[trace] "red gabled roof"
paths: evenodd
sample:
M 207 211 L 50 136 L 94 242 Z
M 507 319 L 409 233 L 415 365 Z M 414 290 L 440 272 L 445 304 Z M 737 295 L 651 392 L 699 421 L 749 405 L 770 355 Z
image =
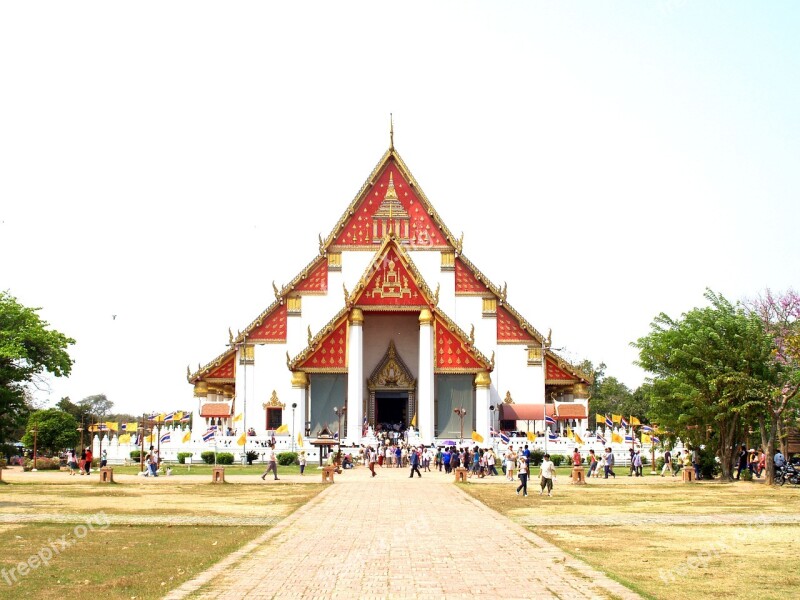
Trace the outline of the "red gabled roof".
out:
M 459 256 L 455 260 L 455 295 L 479 295 L 484 296 L 489 295 L 493 295 L 484 283 L 479 280 L 473 272 L 463 261 Z
M 327 262 L 324 258 L 320 258 L 317 265 L 313 267 L 311 271 L 306 276 L 301 278 L 299 282 L 294 286 L 294 291 L 306 294 L 323 294 L 327 292 L 328 288 L 328 267 Z
M 262 322 L 254 327 L 247 336 L 247 342 L 285 342 L 287 338 L 287 307 L 285 303 L 277 305 L 268 315 L 263 318 Z
M 556 406 L 556 410 L 557 414 L 556 418 L 561 420 L 566 419 L 588 419 L 587 410 L 582 404 L 574 403 L 576 404 L 569 404 L 561 403 Z
M 434 324 L 435 346 L 435 363 L 434 368 L 435 372 L 475 372 L 489 368 L 489 366 L 476 358 L 474 349 L 467 341 L 450 328 L 446 322 L 437 313 Z
M 200 413 L 200 417 L 219 417 L 226 418 L 231 415 L 231 409 L 227 403 L 207 403 L 201 406 Z
M 374 271 L 354 299 L 353 304 L 357 306 L 366 307 L 374 306 L 404 308 L 429 306 L 428 293 L 422 291 L 416 281 L 420 277 L 414 271 L 408 262 L 406 256 L 400 252 L 394 239 L 387 243 L 383 252 L 377 255 L 369 265 Z
M 567 383 L 577 381 L 578 378 L 559 367 L 550 357 L 547 357 L 546 364 L 546 383 Z
M 329 239 L 332 250 L 345 248 L 368 249 L 380 243 L 386 232 L 382 229 L 383 221 L 389 218 L 386 210 L 389 204 L 393 205 L 390 217 L 395 226 L 399 239 L 414 246 L 440 249 L 450 247 L 445 236 L 421 199 L 417 189 L 410 184 L 404 169 L 400 167 L 393 148 L 382 160 L 383 165 L 362 190 L 355 202 L 348 210 L 349 215 L 339 223 Z
M 333 325 L 332 330 L 314 345 L 313 349 L 306 358 L 297 364 L 295 368 L 308 372 L 347 372 L 347 347 L 348 321 L 345 315 L 337 324 Z
M 202 378 L 205 380 L 233 380 L 235 376 L 235 353 L 231 353 L 230 357 L 226 358 L 220 365 L 213 369 Z
M 531 334 L 521 327 L 519 322 L 502 306 L 497 306 L 497 343 L 524 343 L 528 344 L 537 342 Z

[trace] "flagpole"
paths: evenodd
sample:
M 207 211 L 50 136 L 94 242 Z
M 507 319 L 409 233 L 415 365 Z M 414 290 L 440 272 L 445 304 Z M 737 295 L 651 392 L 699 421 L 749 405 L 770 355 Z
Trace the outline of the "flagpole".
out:
M 246 417 L 246 373 L 247 362 L 246 351 L 247 344 L 246 343 L 246 331 L 243 337 L 243 344 L 241 351 L 243 354 L 242 359 L 243 371 L 243 398 L 242 405 L 243 421 L 242 419 L 243 426 L 244 442 L 243 446 L 244 464 L 247 464 L 247 453 L 246 446 L 247 440 Z

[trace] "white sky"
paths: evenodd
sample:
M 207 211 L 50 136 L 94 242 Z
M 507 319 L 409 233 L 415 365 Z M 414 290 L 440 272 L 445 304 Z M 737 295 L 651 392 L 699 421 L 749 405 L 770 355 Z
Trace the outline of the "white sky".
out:
M 554 346 L 567 346 L 566 358 L 607 362 L 608 372 L 634 388 L 644 379 L 629 343 L 647 332 L 652 318 L 662 310 L 673 316 L 700 304 L 706 286 L 734 300 L 798 285 L 798 165 L 800 161 L 800 3 L 664 0 L 657 2 L 295 2 L 1 3 L 0 8 L 0 284 L 26 305 L 39 306 L 50 325 L 75 338 L 73 376 L 53 382 L 47 402 L 105 392 L 119 411 L 190 408 L 191 388 L 185 381 L 186 364 L 205 363 L 224 350 L 228 328 L 241 329 L 273 300 L 271 281 L 283 285 L 316 255 L 318 233 L 327 234 L 388 146 L 388 114 L 395 113 L 395 145 L 451 230 L 465 233 L 465 254 L 498 285 L 507 280 L 509 300 L 540 332 L 552 327 Z

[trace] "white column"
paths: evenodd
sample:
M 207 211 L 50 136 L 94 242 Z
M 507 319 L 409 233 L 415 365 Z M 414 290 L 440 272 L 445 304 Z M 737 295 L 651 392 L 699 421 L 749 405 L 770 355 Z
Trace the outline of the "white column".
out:
M 364 382 L 363 367 L 363 312 L 359 309 L 353 308 L 349 316 L 348 350 L 347 419 L 346 438 L 347 444 L 361 444 L 363 420 L 363 386 Z
M 474 382 L 476 387 L 475 416 L 476 431 L 484 438 L 484 445 L 491 446 L 490 423 L 491 417 L 489 408 L 491 395 L 491 381 L 489 371 L 482 371 L 476 374 Z
M 417 405 L 417 423 L 421 440 L 425 444 L 433 443 L 435 433 L 434 428 L 435 419 L 434 410 L 434 349 L 433 316 L 429 309 L 425 308 L 420 311 L 419 322 L 420 326 L 419 341 L 419 359 Z
M 304 445 L 308 442 L 305 438 L 306 406 L 306 400 L 308 385 L 308 378 L 306 373 L 302 371 L 297 371 L 292 373 L 292 380 L 291 378 L 292 389 L 291 402 L 289 406 L 296 404 L 293 410 L 293 420 L 290 431 L 294 441 L 290 445 L 294 444 L 296 449 L 298 449 L 297 443 L 298 437 L 298 433 L 302 433 Z

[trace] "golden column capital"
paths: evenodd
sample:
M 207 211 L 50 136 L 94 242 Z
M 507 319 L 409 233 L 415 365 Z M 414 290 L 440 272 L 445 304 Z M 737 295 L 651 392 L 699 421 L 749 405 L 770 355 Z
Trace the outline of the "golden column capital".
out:
M 419 320 L 419 324 L 432 324 L 433 320 L 433 316 L 429 308 L 424 308 L 420 311 Z
M 480 371 L 475 375 L 474 384 L 477 387 L 490 387 L 491 383 L 490 375 L 488 371 Z
M 577 399 L 589 399 L 589 389 L 587 385 L 583 383 L 578 383 L 573 385 L 573 396 Z
M 349 320 L 352 325 L 363 325 L 364 319 L 363 313 L 361 309 L 357 308 L 353 308 L 350 313 Z
M 208 384 L 204 381 L 198 381 L 194 387 L 194 397 L 207 397 L 208 393 Z
M 228 398 L 232 398 L 234 394 L 234 386 L 229 384 L 223 386 L 223 392 L 225 397 Z
M 305 388 L 309 382 L 307 374 L 303 371 L 296 371 L 292 373 L 291 384 L 293 388 Z

